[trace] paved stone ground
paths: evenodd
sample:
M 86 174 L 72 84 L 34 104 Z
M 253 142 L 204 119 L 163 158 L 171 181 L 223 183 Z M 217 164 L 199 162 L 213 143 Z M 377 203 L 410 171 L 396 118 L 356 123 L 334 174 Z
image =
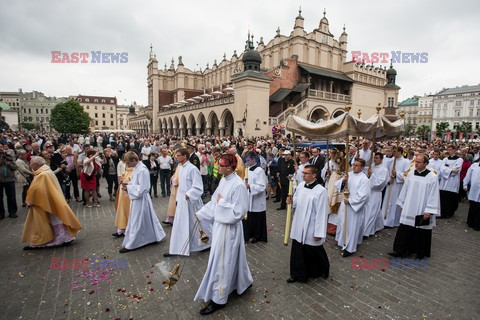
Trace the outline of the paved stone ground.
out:
M 425 270 L 405 270 L 389 268 L 385 270 L 354 270 L 351 258 L 342 258 L 333 238 L 329 237 L 325 245 L 331 264 L 329 280 L 320 279 L 303 284 L 288 284 L 290 247 L 283 246 L 284 219 L 285 211 L 276 211 L 277 205 L 270 202 L 268 212 L 269 244 L 260 243 L 247 246 L 248 261 L 254 278 L 253 287 L 240 297 L 232 295 L 226 308 L 206 318 L 219 319 L 480 319 L 480 233 L 467 228 L 465 223 L 468 206 L 462 203 L 453 220 L 440 220 L 433 234 L 432 256 Z M 20 240 L 27 209 L 20 207 L 19 218 L 0 220 L 0 319 L 196 319 L 202 304 L 192 301 L 208 262 L 208 253 L 197 253 L 186 259 L 184 273 L 172 291 L 165 291 L 161 282 L 165 279 L 159 266 L 169 270 L 177 260 L 173 258 L 165 258 L 161 255 L 168 250 L 171 229 L 166 227 L 167 237 L 161 243 L 122 255 L 118 253 L 122 240 L 112 238 L 114 215 L 113 204 L 103 197 L 100 208 L 88 209 L 77 203 L 71 204 L 84 227 L 74 244 L 68 247 L 37 251 L 23 251 Z M 129 269 L 100 271 L 90 270 L 55 270 L 50 268 L 52 257 L 83 259 L 93 257 L 128 258 Z M 387 258 L 395 235 L 395 229 L 382 231 L 362 244 L 355 256 L 366 258 Z M 159 219 L 164 219 L 168 198 L 153 199 Z

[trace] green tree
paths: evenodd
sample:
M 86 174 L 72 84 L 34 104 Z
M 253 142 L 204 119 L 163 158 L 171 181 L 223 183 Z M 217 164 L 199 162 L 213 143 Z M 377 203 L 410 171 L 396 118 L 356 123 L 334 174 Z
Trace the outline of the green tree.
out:
M 413 135 L 414 131 L 414 129 L 415 129 L 413 125 L 407 124 L 405 127 L 405 134 L 404 132 L 405 137 L 411 137 Z
M 457 132 L 463 132 L 464 134 L 464 136 L 470 134 L 472 131 L 472 123 L 463 121 L 462 123 L 457 126 Z
M 23 122 L 25 123 L 21 123 L 20 125 L 23 129 L 28 130 L 38 129 L 38 125 L 37 127 L 35 124 L 27 122 Z
M 431 130 L 430 126 L 426 125 L 422 125 L 418 127 L 417 130 L 418 133 L 421 138 L 426 138 L 428 134 Z
M 84 134 L 89 132 L 89 128 L 90 120 L 88 113 L 85 112 L 80 104 L 76 101 L 72 100 L 67 101 L 62 103 L 57 104 L 52 110 L 50 118 L 50 124 L 54 129 L 60 133 L 79 133 Z
M 449 130 L 449 123 L 447 122 L 441 122 L 436 124 L 436 132 L 437 136 L 441 137 L 441 136 Z

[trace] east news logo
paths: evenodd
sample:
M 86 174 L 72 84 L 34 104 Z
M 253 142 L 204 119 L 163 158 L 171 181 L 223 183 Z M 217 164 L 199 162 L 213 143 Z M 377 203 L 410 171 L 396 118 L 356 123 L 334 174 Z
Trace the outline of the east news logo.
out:
M 128 52 L 115 53 L 111 52 L 91 51 L 90 53 L 86 52 L 74 52 L 70 54 L 66 52 L 56 51 L 51 51 L 51 56 L 52 58 L 51 63 L 108 63 L 128 63 Z M 90 62 L 88 59 L 91 57 Z

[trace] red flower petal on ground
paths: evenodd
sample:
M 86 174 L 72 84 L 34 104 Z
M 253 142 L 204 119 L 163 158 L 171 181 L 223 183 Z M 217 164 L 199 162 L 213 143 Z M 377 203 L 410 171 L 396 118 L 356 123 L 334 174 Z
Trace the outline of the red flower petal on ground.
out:
M 139 297 L 135 294 L 134 293 L 133 298 L 136 298 Z
M 125 290 L 127 289 L 122 289 L 121 291 L 122 293 L 127 291 Z
M 271 302 L 268 300 L 266 300 L 265 303 L 269 304 Z
M 150 288 L 149 291 L 152 292 L 155 290 L 152 288 Z
M 150 281 L 148 282 L 147 283 L 147 284 L 151 284 L 153 282 Z
M 121 292 L 123 290 L 121 289 L 117 289 L 117 292 Z
M 88 293 L 91 294 L 92 294 L 96 291 L 92 290 Z
M 110 310 L 110 308 L 106 308 L 105 311 L 105 312 L 109 312 Z

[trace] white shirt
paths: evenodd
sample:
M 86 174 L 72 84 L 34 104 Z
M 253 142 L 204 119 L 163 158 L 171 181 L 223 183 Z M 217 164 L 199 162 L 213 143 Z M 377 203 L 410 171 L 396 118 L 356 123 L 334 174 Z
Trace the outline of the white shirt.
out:
M 157 160 L 159 161 L 160 165 L 160 169 L 166 169 L 170 170 L 173 163 L 173 162 L 172 158 L 168 155 L 164 156 L 160 156 Z
M 143 148 L 142 146 L 141 152 L 142 156 L 142 160 L 146 160 L 148 159 L 148 155 L 152 152 L 152 147 L 150 146 L 146 147 L 145 145 Z

